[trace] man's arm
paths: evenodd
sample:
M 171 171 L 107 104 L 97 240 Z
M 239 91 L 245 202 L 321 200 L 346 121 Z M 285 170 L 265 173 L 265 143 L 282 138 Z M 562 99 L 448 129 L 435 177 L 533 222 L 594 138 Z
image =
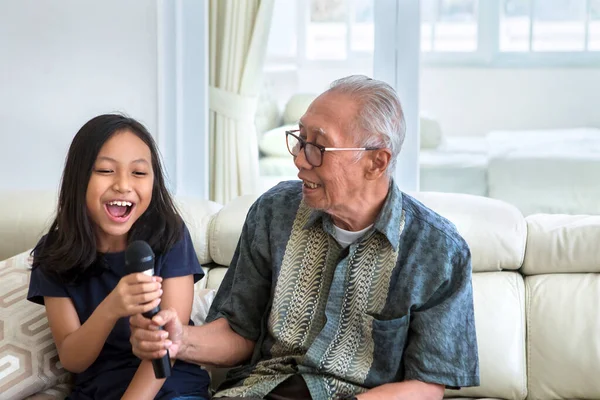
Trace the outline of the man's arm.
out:
M 443 399 L 444 393 L 444 386 L 436 384 L 426 383 L 418 381 L 404 381 L 406 382 L 393 383 L 382 385 L 374 388 L 362 394 L 356 396 L 357 399 L 362 400 L 439 400 Z
M 174 309 L 161 310 L 151 321 L 138 314 L 130 319 L 132 332 L 131 341 L 134 354 L 143 360 L 148 360 L 161 357 L 166 354 L 166 349 L 169 349 L 170 357 L 198 364 L 222 367 L 229 367 L 237 365 L 250 358 L 254 348 L 255 342 L 245 338 L 232 330 L 226 319 L 221 318 L 201 326 L 186 326 L 182 325 Z M 164 331 L 158 331 L 158 326 L 164 326 Z
M 245 338 L 233 331 L 225 318 L 220 318 L 212 322 L 202 326 L 195 327 L 185 327 L 183 335 L 182 346 L 180 347 L 179 358 L 187 361 L 191 361 L 206 365 L 210 365 L 220 367 L 231 367 L 239 364 L 249 359 L 253 353 L 255 342 Z
M 444 268 L 439 268 L 444 277 L 442 283 L 425 304 L 412 311 L 406 348 L 403 354 L 404 372 L 404 380 L 409 381 L 433 382 L 455 387 L 479 386 L 479 369 L 477 339 L 475 324 L 470 251 L 464 241 L 459 241 L 465 244 L 450 249 Z

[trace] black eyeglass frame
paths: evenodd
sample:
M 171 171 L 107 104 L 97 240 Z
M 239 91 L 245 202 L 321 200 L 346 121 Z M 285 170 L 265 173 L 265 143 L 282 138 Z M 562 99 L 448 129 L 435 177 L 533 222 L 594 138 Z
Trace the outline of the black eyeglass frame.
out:
M 380 147 L 371 147 L 349 148 L 340 148 L 326 147 L 315 143 L 309 142 L 294 133 L 300 132 L 299 128 L 298 130 L 291 130 L 285 131 L 286 135 L 286 146 L 289 152 L 293 157 L 297 157 L 300 151 L 304 150 L 307 145 L 311 145 L 317 148 L 321 153 L 320 162 L 318 166 L 309 161 L 308 157 L 306 157 L 306 150 L 305 153 L 305 157 L 308 163 L 314 167 L 318 167 L 322 166 L 324 153 L 330 151 L 365 151 L 380 150 Z M 290 148 L 289 143 L 288 136 L 294 137 L 300 144 L 300 148 L 298 154 L 294 154 Z

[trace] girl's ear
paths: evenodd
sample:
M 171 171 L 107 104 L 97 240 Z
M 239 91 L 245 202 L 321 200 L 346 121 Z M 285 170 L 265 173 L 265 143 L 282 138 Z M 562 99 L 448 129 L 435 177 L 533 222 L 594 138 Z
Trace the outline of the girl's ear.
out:
M 366 174 L 366 178 L 370 180 L 375 180 L 380 178 L 386 171 L 392 157 L 391 150 L 387 148 L 382 149 L 369 151 L 370 155 L 370 163 L 369 161 Z

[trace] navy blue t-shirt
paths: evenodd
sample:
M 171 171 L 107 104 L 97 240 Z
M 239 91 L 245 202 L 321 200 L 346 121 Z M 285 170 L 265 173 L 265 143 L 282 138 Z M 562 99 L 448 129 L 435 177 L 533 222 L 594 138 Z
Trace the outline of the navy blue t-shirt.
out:
M 110 333 L 98 357 L 86 371 L 75 375 L 75 387 L 69 398 L 75 400 L 102 399 L 120 399 L 133 377 L 141 361 L 133 354 L 131 348 L 129 318 L 120 318 Z M 44 297 L 69 297 L 72 301 L 82 324 L 87 320 L 95 309 L 116 286 L 124 275 L 125 251 L 104 254 L 106 269 L 97 276 L 93 276 L 78 285 L 67 285 L 59 283 L 36 267 L 32 272 L 27 300 L 44 305 Z M 195 283 L 205 275 L 197 259 L 189 231 L 185 227 L 181 238 L 167 253 L 157 256 L 155 262 L 155 274 L 165 279 L 193 274 Z M 198 395 L 208 399 L 209 374 L 199 366 L 177 360 L 173 367 L 171 376 L 165 382 L 155 399 L 165 400 L 187 395 Z

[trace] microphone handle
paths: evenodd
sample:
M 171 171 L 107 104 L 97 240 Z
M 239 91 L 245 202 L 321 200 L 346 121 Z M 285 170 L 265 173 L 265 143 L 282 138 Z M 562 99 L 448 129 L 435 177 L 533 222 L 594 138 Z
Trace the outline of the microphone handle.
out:
M 156 380 L 157 379 L 162 379 L 171 376 L 171 366 L 169 352 L 167 348 L 167 354 L 162 357 L 158 359 L 153 359 L 152 364 Z M 153 309 L 144 313 L 143 312 L 143 316 L 150 319 L 157 314 L 160 310 L 159 305 Z M 159 329 L 163 329 L 162 325 Z

